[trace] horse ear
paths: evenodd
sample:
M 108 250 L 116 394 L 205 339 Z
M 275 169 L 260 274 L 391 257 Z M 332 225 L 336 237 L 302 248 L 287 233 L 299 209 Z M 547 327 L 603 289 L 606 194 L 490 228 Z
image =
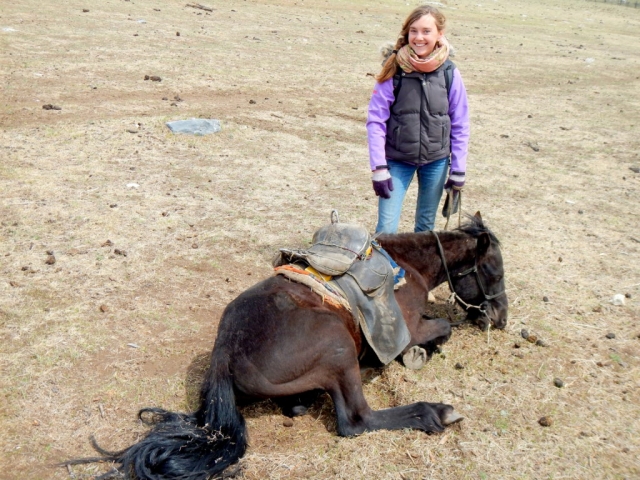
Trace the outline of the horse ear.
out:
M 482 218 L 480 212 L 481 211 L 477 211 L 474 216 L 478 221 L 482 222 Z
M 479 235 L 477 239 L 477 255 L 480 256 L 487 252 L 491 244 L 491 239 L 488 233 L 484 232 Z

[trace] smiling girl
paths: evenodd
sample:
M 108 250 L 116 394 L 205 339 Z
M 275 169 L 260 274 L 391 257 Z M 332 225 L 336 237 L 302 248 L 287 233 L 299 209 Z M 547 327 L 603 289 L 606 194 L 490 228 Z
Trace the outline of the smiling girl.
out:
M 418 194 L 414 232 L 433 230 L 437 209 L 444 189 L 462 189 L 465 182 L 466 163 L 469 137 L 469 117 L 466 91 L 460 73 L 449 59 L 449 45 L 444 35 L 446 17 L 434 6 L 420 6 L 412 11 L 405 21 L 392 53 L 386 60 L 380 73 L 369 104 L 367 126 L 371 170 L 374 191 L 379 198 L 376 233 L 393 233 L 397 231 L 403 202 L 408 188 L 414 176 L 418 177 Z

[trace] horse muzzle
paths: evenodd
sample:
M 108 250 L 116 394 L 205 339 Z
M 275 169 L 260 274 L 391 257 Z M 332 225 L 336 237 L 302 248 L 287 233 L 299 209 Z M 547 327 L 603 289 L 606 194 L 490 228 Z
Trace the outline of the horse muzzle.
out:
M 485 301 L 480 304 L 479 309 L 469 310 L 467 318 L 477 324 L 482 330 L 486 330 L 491 326 L 497 329 L 505 329 L 507 322 L 507 314 L 508 306 L 506 302 L 494 301 Z
M 508 303 L 505 294 L 502 297 L 492 301 L 483 302 L 483 305 L 486 304 L 484 311 L 485 312 L 484 316 L 489 319 L 493 327 L 499 329 L 503 329 L 507 326 L 508 308 Z

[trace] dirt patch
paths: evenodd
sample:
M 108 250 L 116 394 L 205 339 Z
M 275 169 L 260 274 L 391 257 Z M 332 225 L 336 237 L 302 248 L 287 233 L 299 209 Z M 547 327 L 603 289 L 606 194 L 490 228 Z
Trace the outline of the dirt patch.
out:
M 0 19 L 0 153 L 0 366 L 1 478 L 69 478 L 68 471 L 51 465 L 66 458 L 92 455 L 90 434 L 109 450 L 127 446 L 146 432 L 136 417 L 138 409 L 152 405 L 182 412 L 193 408 L 223 307 L 244 289 L 271 274 L 270 260 L 279 247 L 304 246 L 336 207 L 342 220 L 374 227 L 377 207 L 368 172 L 365 124 L 367 103 L 379 65 L 378 46 L 394 37 L 411 6 L 394 2 L 296 1 L 211 3 L 211 12 L 174 2 L 122 1 L 99 4 L 26 0 L 3 7 Z M 639 45 L 640 10 L 579 0 L 516 2 L 443 2 L 450 23 L 449 36 L 470 97 L 473 130 L 463 211 L 480 212 L 502 242 L 511 310 L 507 330 L 488 334 L 463 326 L 422 371 L 414 372 L 393 364 L 365 386 L 366 397 L 374 409 L 423 400 L 452 403 L 467 419 L 436 437 L 413 432 L 377 432 L 350 439 L 336 437 L 331 401 L 324 397 L 290 428 L 270 401 L 245 409 L 251 446 L 242 464 L 244 478 L 632 478 L 640 476 L 639 277 L 640 112 Z M 173 136 L 164 122 L 195 117 L 218 118 L 223 131 L 205 137 Z M 73 468 L 79 477 L 106 471 L 105 465 Z M 446 287 L 439 288 L 434 312 L 445 314 Z M 406 208 L 400 229 L 412 230 L 412 208 Z M 544 341 L 546 348 L 524 340 L 522 329 Z M 612 304 L 614 294 L 625 295 L 625 305 Z M 553 421 L 545 428 L 537 422 L 544 415 Z M 406 203 L 416 203 L 413 188 Z

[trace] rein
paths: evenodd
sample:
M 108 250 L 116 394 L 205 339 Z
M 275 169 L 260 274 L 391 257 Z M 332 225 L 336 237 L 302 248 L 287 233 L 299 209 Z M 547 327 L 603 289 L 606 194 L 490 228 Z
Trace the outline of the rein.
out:
M 461 225 L 462 199 L 462 189 L 458 190 L 451 189 L 451 191 L 447 193 L 447 201 L 445 201 L 445 208 L 443 209 L 443 213 L 446 218 L 446 222 L 444 228 L 446 230 L 449 223 L 452 212 L 455 210 L 454 203 L 458 202 L 457 208 L 458 214 L 458 227 L 462 226 Z M 457 200 L 454 200 L 457 194 Z
M 455 275 L 456 279 L 473 273 L 475 275 L 478 286 L 486 301 L 479 305 L 473 305 L 466 302 L 459 296 L 455 290 L 448 268 L 442 245 L 436 232 L 432 231 L 433 235 L 435 236 L 438 249 L 444 268 L 446 274 L 449 287 L 452 293 L 448 301 L 451 304 L 457 300 L 466 310 L 473 308 L 478 309 L 489 321 L 488 325 L 490 326 L 490 318 L 488 315 L 486 302 L 505 294 L 504 290 L 496 294 L 488 295 L 486 293 L 479 275 L 477 265 L 477 256 L 474 262 L 474 266 L 466 270 Z

